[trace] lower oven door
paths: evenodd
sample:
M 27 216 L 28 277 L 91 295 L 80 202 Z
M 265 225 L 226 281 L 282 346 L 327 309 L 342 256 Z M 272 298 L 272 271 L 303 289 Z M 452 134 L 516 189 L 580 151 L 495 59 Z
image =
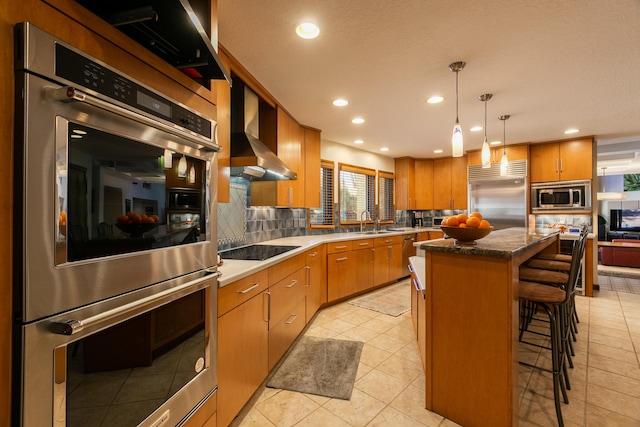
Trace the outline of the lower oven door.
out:
M 22 391 L 21 426 L 140 426 L 177 425 L 202 401 L 216 390 L 217 294 L 217 273 L 198 272 L 172 281 L 170 288 L 157 292 L 151 287 L 23 326 Z

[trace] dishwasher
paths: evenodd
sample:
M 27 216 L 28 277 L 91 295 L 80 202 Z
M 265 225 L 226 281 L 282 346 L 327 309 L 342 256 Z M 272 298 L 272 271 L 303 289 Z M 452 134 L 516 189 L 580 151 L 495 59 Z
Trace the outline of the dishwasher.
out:
M 413 244 L 416 238 L 416 234 L 409 234 L 403 235 L 402 252 L 402 273 L 401 277 L 405 277 L 410 275 L 409 267 L 409 258 L 416 255 L 416 250 Z

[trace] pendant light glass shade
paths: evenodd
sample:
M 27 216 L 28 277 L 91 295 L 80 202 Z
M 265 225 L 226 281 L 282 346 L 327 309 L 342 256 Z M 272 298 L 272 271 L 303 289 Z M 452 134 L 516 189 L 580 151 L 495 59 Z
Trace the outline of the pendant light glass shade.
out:
M 195 184 L 196 180 L 196 176 L 194 167 L 192 165 L 189 171 L 189 183 L 191 184 Z
M 458 75 L 459 71 L 463 70 L 466 64 L 465 62 L 459 61 L 449 65 L 449 70 L 456 73 L 456 121 L 452 133 L 452 157 L 462 157 L 464 153 L 463 150 L 463 140 L 462 129 L 459 122 L 458 115 Z
M 183 155 L 180 160 L 178 164 L 178 177 L 183 178 L 185 178 L 187 173 L 187 161 L 185 156 Z
M 487 141 L 487 102 L 492 98 L 492 94 L 482 94 L 478 99 L 484 103 L 484 140 L 481 153 L 482 167 L 485 168 L 491 168 L 491 153 L 489 145 Z
M 503 152 L 501 161 L 500 166 L 500 176 L 506 176 L 508 172 L 508 159 L 506 151 L 506 120 L 510 118 L 510 115 L 503 115 L 499 116 L 499 120 L 503 121 Z
M 164 168 L 169 169 L 173 168 L 172 167 L 172 151 L 168 149 L 165 149 L 164 151 L 163 158 Z
M 457 119 L 453 128 L 452 139 L 452 157 L 459 157 L 463 156 L 463 142 L 462 129 Z

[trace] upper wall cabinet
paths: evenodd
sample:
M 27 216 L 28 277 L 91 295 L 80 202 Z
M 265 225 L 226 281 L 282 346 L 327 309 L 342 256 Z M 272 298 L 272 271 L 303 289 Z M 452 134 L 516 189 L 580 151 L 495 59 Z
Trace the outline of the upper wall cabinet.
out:
M 321 185 L 320 181 L 321 159 L 321 131 L 303 126 L 304 132 L 304 144 L 303 148 L 304 170 L 304 207 L 309 208 L 317 208 L 321 207 L 321 198 L 320 193 Z
M 467 209 L 467 158 L 466 157 L 458 157 L 442 159 L 437 159 L 433 161 L 434 191 L 433 190 L 434 204 L 433 209 Z
M 593 138 L 580 139 L 541 144 L 534 144 L 530 146 L 531 164 L 531 182 L 547 182 L 571 180 L 588 180 L 592 179 L 593 173 L 593 159 L 592 155 L 593 145 Z
M 415 200 L 415 159 L 409 157 L 395 158 L 395 199 L 396 209 L 401 210 L 405 210 L 416 209 Z
M 502 146 L 491 148 L 491 152 L 490 159 L 491 163 L 500 163 L 502 159 L 503 151 L 506 151 L 507 155 L 509 161 L 518 160 L 528 160 L 528 145 L 513 145 L 505 147 Z M 468 153 L 468 166 L 482 165 L 481 150 Z

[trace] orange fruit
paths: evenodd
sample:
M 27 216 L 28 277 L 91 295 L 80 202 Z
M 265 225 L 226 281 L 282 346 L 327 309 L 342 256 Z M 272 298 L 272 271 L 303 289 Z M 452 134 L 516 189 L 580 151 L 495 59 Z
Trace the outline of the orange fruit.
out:
M 482 220 L 474 216 L 470 217 L 469 217 L 466 224 L 468 228 L 478 228 L 480 225 L 481 221 Z
M 467 219 L 468 218 L 466 214 L 462 213 L 463 214 L 459 214 L 456 216 L 458 220 L 458 223 L 461 224 L 466 223 Z
M 478 228 L 490 228 L 491 226 L 488 220 L 482 220 Z
M 467 228 L 467 224 L 465 223 L 460 223 L 459 226 L 459 228 Z
M 455 216 L 449 216 L 447 220 L 447 226 L 458 226 L 459 224 L 458 218 Z
M 483 219 L 482 215 L 479 212 L 475 211 L 476 212 L 472 212 L 469 216 L 470 217 L 475 217 L 480 219 L 481 220 Z

